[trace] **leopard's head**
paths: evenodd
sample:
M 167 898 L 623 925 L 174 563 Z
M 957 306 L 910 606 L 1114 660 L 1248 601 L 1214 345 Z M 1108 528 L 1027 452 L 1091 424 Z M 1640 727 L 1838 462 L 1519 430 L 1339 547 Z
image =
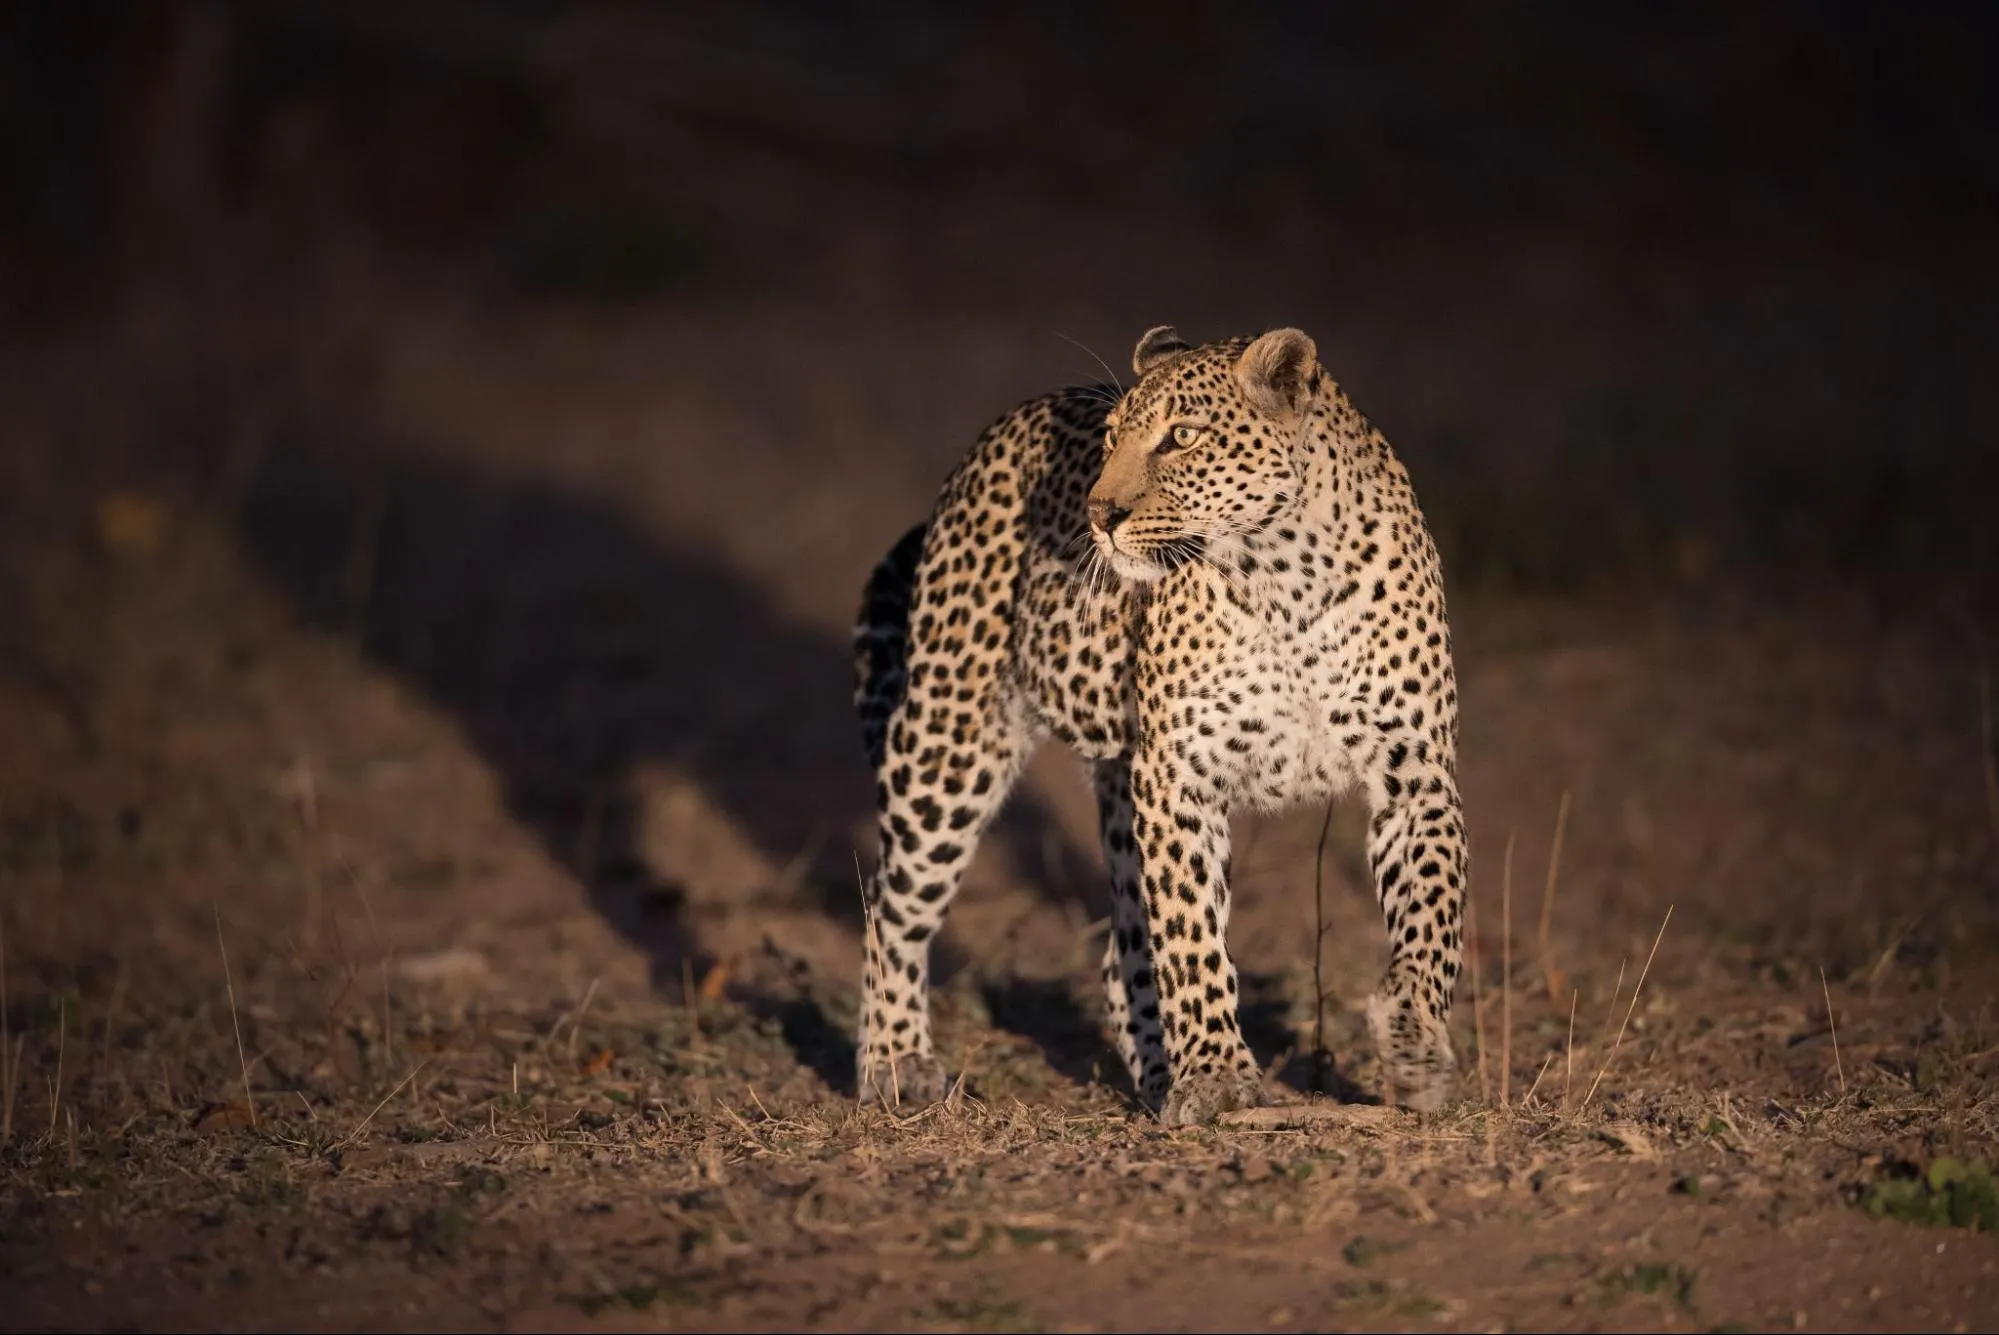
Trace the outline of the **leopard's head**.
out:
M 1302 478 L 1299 442 L 1321 382 L 1314 342 L 1298 329 L 1279 329 L 1252 340 L 1240 337 L 1191 348 L 1168 326 L 1152 328 L 1137 344 L 1132 359 L 1137 381 L 1107 416 L 1102 470 L 1087 499 L 1090 533 L 1099 554 L 1118 575 L 1144 583 L 1197 559 L 1225 559 L 1244 539 L 1272 523 L 1299 496 Z

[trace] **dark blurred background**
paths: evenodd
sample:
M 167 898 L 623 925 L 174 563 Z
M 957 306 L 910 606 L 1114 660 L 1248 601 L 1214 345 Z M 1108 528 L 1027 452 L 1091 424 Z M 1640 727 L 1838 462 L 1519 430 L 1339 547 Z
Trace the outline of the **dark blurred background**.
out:
M 793 309 L 858 323 L 980 323 L 1041 346 L 1007 391 L 1095 372 L 1045 330 L 1085 337 L 1119 369 L 1138 329 L 1168 319 L 1203 337 L 1275 323 L 1317 324 L 1335 369 L 1416 465 L 1467 577 L 1544 584 L 1621 572 L 1705 575 L 1718 567 L 1803 559 L 1851 571 L 1992 556 L 1993 397 L 1983 364 L 1992 346 L 1999 117 L 1988 6 L 1788 3 L 1631 6 L 1028 4 L 1005 6 L 537 3 L 533 0 L 21 0 L 0 16 L 0 258 L 7 324 L 33 340 L 161 292 L 234 396 L 334 352 L 365 284 L 489 307 Z M 775 315 L 765 325 L 773 368 L 839 361 L 853 346 Z M 935 426 L 938 464 L 1007 398 L 998 388 Z M 300 307 L 341 304 L 316 332 Z

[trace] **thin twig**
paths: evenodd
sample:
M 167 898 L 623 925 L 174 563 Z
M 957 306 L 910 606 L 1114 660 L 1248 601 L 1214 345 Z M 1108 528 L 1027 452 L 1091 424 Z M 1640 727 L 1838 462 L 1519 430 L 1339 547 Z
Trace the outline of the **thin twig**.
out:
M 1333 802 L 1328 800 L 1318 839 L 1315 867 L 1315 941 L 1314 960 L 1315 1020 L 1312 1078 L 1312 1088 L 1317 1092 L 1324 1092 L 1326 1071 L 1329 1065 L 1329 1055 L 1324 1042 L 1325 1000 L 1322 965 L 1325 928 L 1323 897 L 1323 865 L 1333 811 Z
M 1556 890 L 1565 831 L 1571 798 L 1570 790 L 1564 789 L 1560 797 L 1550 853 L 1539 922 L 1538 937 L 1542 968 L 1550 1003 L 1557 1002 L 1562 978 L 1560 971 L 1554 966 L 1551 940 L 1551 914 Z
M 1834 1049 L 1836 1068 L 1842 1096 L 1846 1095 L 1847 1087 L 1843 1071 L 1843 1062 L 1840 1052 L 1835 1019 L 1824 969 L 1820 966 L 1819 971 L 1821 976 L 1822 990 L 1827 1010 L 1828 1022 Z
M 1634 992 L 1610 1052 L 1606 1056 L 1578 1111 L 1586 1111 L 1598 1085 L 1614 1060 L 1626 1028 L 1633 1012 L 1649 969 L 1672 914 L 1673 906 L 1669 905 L 1639 978 L 1634 986 Z
M 1473 992 L 1473 1008 L 1475 1039 L 1478 1052 L 1478 1073 L 1481 1104 L 1490 1106 L 1490 1087 L 1487 1068 L 1488 1055 L 1484 1021 L 1485 1010 L 1480 961 L 1481 950 L 1476 918 L 1476 895 L 1467 894 L 1467 931 Z
M 217 903 L 214 910 L 218 941 L 218 947 L 225 977 L 225 988 L 229 1004 L 245 1094 L 245 1102 L 249 1112 L 253 1128 L 258 1124 L 258 1117 L 252 1093 L 247 1058 L 241 1032 L 232 980 L 227 959 L 219 908 Z
M 1500 1067 L 1500 1100 L 1502 1108 L 1510 1107 L 1510 1085 L 1512 1024 L 1510 911 L 1511 901 L 1512 861 L 1516 837 L 1510 831 L 1504 855 L 1502 879 L 1502 1032 Z

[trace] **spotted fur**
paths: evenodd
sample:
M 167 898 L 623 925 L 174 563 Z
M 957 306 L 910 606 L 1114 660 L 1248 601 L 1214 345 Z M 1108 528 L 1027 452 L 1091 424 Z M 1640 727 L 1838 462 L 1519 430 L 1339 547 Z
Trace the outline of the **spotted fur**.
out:
M 1026 403 L 987 429 L 946 484 L 928 524 L 908 532 L 871 578 L 857 634 L 857 700 L 876 777 L 880 854 L 864 888 L 868 927 L 857 1064 L 862 1099 L 920 1103 L 946 1091 L 928 1020 L 928 953 L 976 843 L 1038 741 L 1053 735 L 1091 761 L 1115 912 L 1103 969 L 1111 1036 L 1141 1096 L 1169 1124 L 1199 1123 L 1268 1099 L 1238 1025 L 1238 975 L 1228 953 L 1230 811 L 1241 803 L 1268 810 L 1359 788 L 1371 807 L 1368 854 L 1391 951 L 1385 977 L 1366 1009 L 1390 1102 L 1434 1110 L 1455 1094 L 1457 1072 L 1447 1025 L 1459 960 L 1468 857 L 1455 771 L 1457 700 L 1439 561 L 1402 464 L 1319 365 L 1312 341 L 1297 329 L 1191 347 L 1163 326 L 1137 344 L 1132 389 L 1071 388 Z

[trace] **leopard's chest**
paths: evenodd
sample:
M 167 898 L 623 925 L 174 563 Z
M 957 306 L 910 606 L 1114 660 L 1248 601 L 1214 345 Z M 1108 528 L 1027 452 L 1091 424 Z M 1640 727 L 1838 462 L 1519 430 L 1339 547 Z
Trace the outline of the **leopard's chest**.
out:
M 1165 732 L 1196 772 L 1209 778 L 1236 801 L 1274 809 L 1348 788 L 1357 770 L 1336 719 L 1351 674 L 1349 638 L 1334 618 L 1301 615 L 1285 584 L 1245 591 L 1238 581 L 1235 597 L 1209 601 L 1197 629 L 1148 636 L 1147 651 L 1154 659 L 1140 675 L 1139 712 L 1149 725 Z

